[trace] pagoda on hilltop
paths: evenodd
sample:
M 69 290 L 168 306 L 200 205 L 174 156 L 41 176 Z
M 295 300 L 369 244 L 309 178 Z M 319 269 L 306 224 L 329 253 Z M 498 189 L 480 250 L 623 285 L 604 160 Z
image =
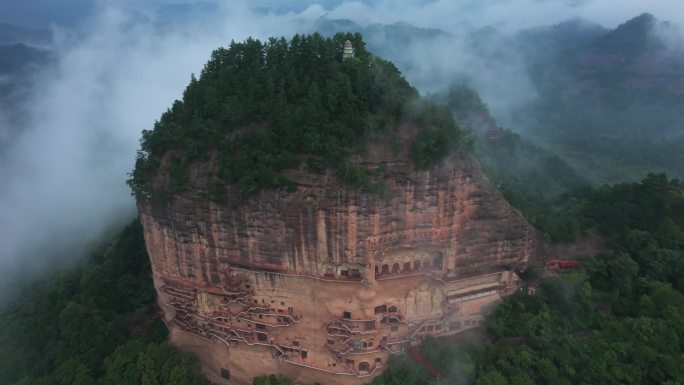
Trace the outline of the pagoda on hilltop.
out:
M 345 59 L 352 58 L 354 55 L 353 48 L 352 44 L 350 40 L 346 40 L 344 43 L 343 54 L 343 59 Z

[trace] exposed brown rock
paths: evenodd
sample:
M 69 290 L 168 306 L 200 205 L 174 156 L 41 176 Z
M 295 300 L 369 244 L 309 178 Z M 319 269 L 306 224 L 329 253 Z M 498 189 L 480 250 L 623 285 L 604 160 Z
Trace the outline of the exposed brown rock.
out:
M 388 197 L 345 187 L 330 173 L 321 176 L 293 170 L 287 175 L 299 185 L 297 192 L 259 191 L 243 203 L 227 194 L 227 204 L 213 204 L 206 189 L 206 175 L 214 171 L 211 162 L 192 168 L 190 188 L 167 205 L 155 205 L 144 199 L 138 205 L 160 300 L 171 329 L 173 343 L 199 354 L 209 379 L 218 383 L 228 383 L 220 376 L 230 374 L 230 384 L 249 384 L 255 375 L 280 372 L 303 384 L 360 384 L 381 372 L 390 352 L 398 352 L 425 334 L 448 335 L 479 325 L 488 306 L 497 303 L 502 296 L 517 289 L 516 269 L 524 269 L 535 248 L 535 233 L 519 212 L 513 209 L 483 175 L 474 157 L 454 154 L 439 166 L 422 172 L 407 162 L 406 148 L 394 156 L 380 146 L 369 144 L 367 154 L 353 160 L 370 168 L 385 168 L 383 179 L 390 193 Z

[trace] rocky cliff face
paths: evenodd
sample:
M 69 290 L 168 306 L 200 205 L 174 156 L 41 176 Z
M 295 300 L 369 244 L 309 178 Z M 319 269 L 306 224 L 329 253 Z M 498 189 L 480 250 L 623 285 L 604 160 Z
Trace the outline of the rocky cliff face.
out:
M 282 372 L 306 384 L 362 383 L 380 372 L 390 352 L 399 351 L 425 334 L 448 335 L 480 324 L 487 307 L 518 286 L 514 269 L 524 269 L 535 248 L 534 231 L 486 179 L 474 157 L 453 154 L 438 167 L 422 171 L 407 162 L 406 149 L 395 155 L 372 143 L 363 156 L 355 156 L 354 161 L 371 169 L 382 170 L 375 179 L 386 187 L 384 195 L 343 187 L 332 174 L 318 175 L 293 170 L 286 175 L 298 184 L 297 192 L 262 191 L 241 202 L 225 191 L 227 202 L 218 206 L 208 198 L 207 177 L 215 170 L 211 161 L 191 168 L 189 190 L 164 205 L 141 199 L 138 204 L 161 303 L 172 330 L 173 340 L 182 347 L 199 353 L 209 377 L 217 382 L 251 383 L 251 377 L 267 372 Z
M 195 181 L 190 194 L 180 195 L 167 207 L 155 207 L 148 201 L 140 202 L 139 207 L 146 234 L 146 239 L 155 270 L 161 274 L 189 280 L 203 286 L 222 285 L 221 270 L 229 266 L 319 277 L 330 275 L 338 278 L 343 270 L 358 269 L 361 277 L 367 279 L 375 273 L 373 269 L 399 250 L 430 249 L 433 255 L 442 258 L 445 275 L 454 279 L 495 270 L 524 267 L 530 252 L 530 228 L 518 212 L 510 207 L 497 190 L 487 181 L 474 158 L 453 156 L 440 167 L 425 171 L 415 170 L 408 162 L 397 159 L 364 163 L 368 168 L 385 168 L 384 184 L 391 192 L 384 198 L 378 194 L 359 191 L 339 184 L 334 176 L 292 172 L 288 175 L 300 185 L 296 192 L 263 191 L 243 203 L 234 199 L 222 206 L 208 200 L 202 175 L 207 169 L 194 169 Z

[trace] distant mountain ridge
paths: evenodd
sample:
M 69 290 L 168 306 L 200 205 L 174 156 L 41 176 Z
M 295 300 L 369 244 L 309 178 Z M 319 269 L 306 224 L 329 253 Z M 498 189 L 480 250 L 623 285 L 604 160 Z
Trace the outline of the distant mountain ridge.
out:
M 664 23 L 657 20 L 652 14 L 644 13 L 620 25 L 613 30 L 608 32 L 592 43 L 591 47 L 598 52 L 619 54 L 626 55 L 639 55 L 651 51 L 665 49 L 664 44 L 655 33 L 655 29 L 660 25 L 664 25 Z
M 523 30 L 517 34 L 516 39 L 519 47 L 529 54 L 536 55 L 546 55 L 558 52 L 562 50 L 588 43 L 609 31 L 604 27 L 583 19 L 573 19 L 551 26 L 546 26 Z
M 678 176 L 684 176 L 684 158 L 676 148 L 684 143 L 684 52 L 676 45 L 677 31 L 674 25 L 657 19 L 651 14 L 642 14 L 606 32 L 591 26 L 577 26 L 565 31 L 556 27 L 533 33 L 521 33 L 518 37 L 519 46 L 524 49 L 539 41 L 544 42 L 574 41 L 566 46 L 556 46 L 546 51 L 525 49 L 530 75 L 540 94 L 536 102 L 516 112 L 516 126 L 525 128 L 528 134 L 568 159 L 577 169 L 584 170 L 595 183 L 603 183 L 637 179 L 651 171 L 663 171 Z
M 605 30 L 595 27 L 574 28 L 570 30 L 560 31 L 565 28 L 552 28 L 538 33 L 522 32 L 518 38 L 518 44 L 523 48 L 546 41 L 547 52 L 528 50 L 527 54 L 531 64 L 535 69 L 535 80 L 540 80 L 540 75 L 571 77 L 573 81 L 609 82 L 611 86 L 643 87 L 656 86 L 673 86 L 684 85 L 684 51 L 676 49 L 666 40 L 665 35 L 674 36 L 676 31 L 672 24 L 660 21 L 650 14 L 643 14 L 622 24 L 613 30 Z M 634 81 L 634 77 L 649 77 L 640 81 Z

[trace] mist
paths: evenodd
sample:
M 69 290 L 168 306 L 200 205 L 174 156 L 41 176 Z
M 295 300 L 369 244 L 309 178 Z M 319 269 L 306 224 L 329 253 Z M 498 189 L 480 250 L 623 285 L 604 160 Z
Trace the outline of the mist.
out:
M 65 22 L 64 13 L 52 21 L 44 12 L 31 20 L 25 2 L 11 0 L 0 5 L 0 15 L 26 18 L 24 25 L 50 24 L 54 38 L 51 48 L 56 61 L 31 75 L 32 88 L 20 109 L 26 113 L 19 125 L 11 123 L 0 107 L 0 143 L 7 143 L 0 151 L 0 244 L 0 282 L 18 271 L 45 272 L 79 259 L 103 235 L 135 217 L 135 204 L 124 181 L 133 166 L 141 130 L 151 128 L 156 120 L 181 95 L 193 72 L 198 75 L 213 49 L 250 36 L 263 39 L 315 31 L 321 20 L 349 19 L 361 26 L 406 22 L 421 28 L 439 28 L 448 34 L 426 42 L 411 42 L 393 58 L 408 78 L 423 93 L 440 91 L 451 81 L 466 79 L 481 93 L 496 117 L 504 122 L 508 111 L 537 96 L 518 54 L 507 45 L 508 38 L 521 29 L 553 24 L 572 18 L 585 18 L 610 28 L 645 11 L 675 22 L 684 22 L 684 3 L 677 0 L 632 1 L 616 0 L 569 0 L 565 1 L 501 0 L 455 2 L 441 0 L 394 3 L 389 1 L 314 3 L 300 1 L 280 2 L 266 1 L 193 4 L 189 11 L 172 2 L 96 1 L 67 3 L 75 9 L 87 3 L 93 7 L 71 24 Z M 487 40 L 492 46 L 474 46 L 467 35 L 490 25 L 501 34 Z M 484 64 L 482 55 L 502 57 L 496 65 Z M 382 39 L 372 42 L 382 48 Z

